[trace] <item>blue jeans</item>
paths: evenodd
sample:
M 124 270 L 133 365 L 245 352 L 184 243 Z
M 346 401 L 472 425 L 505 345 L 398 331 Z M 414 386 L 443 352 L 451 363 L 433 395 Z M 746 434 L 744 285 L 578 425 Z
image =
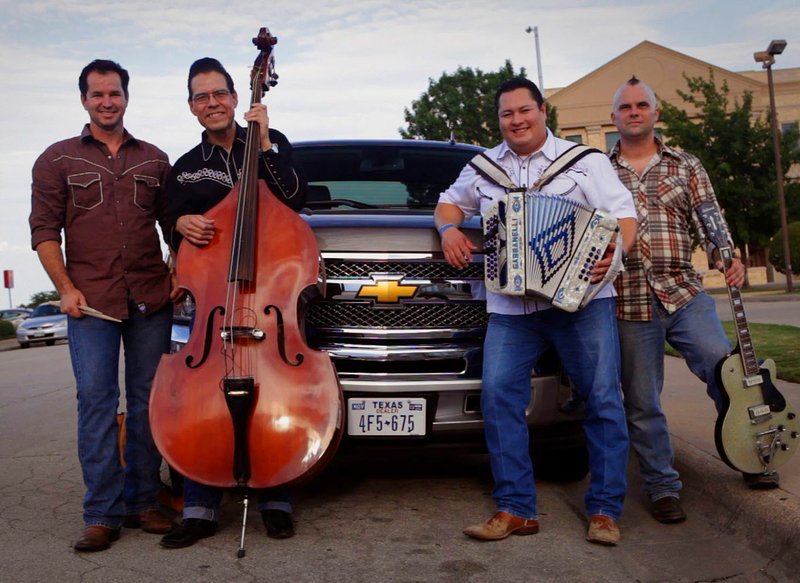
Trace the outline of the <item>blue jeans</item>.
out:
M 223 490 L 198 483 L 186 477 L 184 483 L 184 502 L 183 519 L 202 519 L 217 522 L 219 508 L 223 494 Z M 270 509 L 283 511 L 291 513 L 292 509 L 291 498 L 288 492 L 284 490 L 274 490 L 264 491 L 254 490 L 257 494 L 257 509 L 261 511 Z
M 732 347 L 726 336 L 716 313 L 714 300 L 705 293 L 700 293 L 684 306 L 670 315 L 653 295 L 653 319 L 649 321 L 618 321 L 622 360 L 622 386 L 631 444 L 638 457 L 644 490 L 652 502 L 667 496 L 677 496 L 683 486 L 673 465 L 673 454 L 666 418 L 661 406 L 660 396 L 663 388 L 664 370 L 664 348 L 666 340 L 683 356 L 690 370 L 707 385 L 707 393 L 714 401 L 718 411 L 722 406 L 720 389 L 717 384 L 715 370 L 717 363 L 730 352 Z
M 121 525 L 125 515 L 158 508 L 157 497 L 160 487 L 161 457 L 154 444 L 150 430 L 148 409 L 151 385 L 160 357 L 169 351 L 172 308 L 170 304 L 150 315 L 141 315 L 135 305 L 129 301 L 129 318 L 120 324 L 91 317 L 69 318 L 68 335 L 71 359 L 77 387 L 78 450 L 86 491 L 83 505 L 85 526 L 100 525 L 115 528 Z M 120 341 L 124 347 L 125 372 L 126 422 L 125 469 L 121 466 L 118 447 L 118 428 L 116 417 L 120 397 L 119 376 Z
M 554 308 L 527 315 L 491 315 L 485 342 L 481 404 L 494 483 L 492 495 L 498 511 L 505 511 L 522 518 L 536 518 L 538 513 L 532 461 L 529 452 L 529 437 L 525 414 L 531 395 L 531 372 L 541 355 L 551 346 L 555 348 L 578 393 L 585 402 L 586 416 L 584 423 L 591 475 L 589 488 L 584 498 L 588 515 L 603 514 L 618 520 L 621 514 L 625 494 L 628 439 L 620 390 L 619 351 L 615 313 L 615 299 L 596 299 L 580 312 L 570 313 Z

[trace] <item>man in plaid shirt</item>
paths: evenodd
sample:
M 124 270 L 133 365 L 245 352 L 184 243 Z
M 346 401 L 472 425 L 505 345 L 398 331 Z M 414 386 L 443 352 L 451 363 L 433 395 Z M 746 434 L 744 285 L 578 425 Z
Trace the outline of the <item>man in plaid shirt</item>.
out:
M 663 385 L 664 347 L 665 339 L 682 354 L 691 371 L 707 385 L 707 391 L 719 411 L 722 403 L 715 373 L 716 364 L 732 350 L 716 313 L 714 300 L 705 293 L 699 276 L 691 264 L 693 231 L 704 240 L 704 231 L 695 209 L 702 203 L 718 204 L 707 173 L 696 156 L 665 146 L 653 133 L 660 110 L 653 90 L 634 76 L 618 89 L 614 97 L 611 118 L 620 135 L 620 140 L 608 155 L 621 181 L 633 194 L 639 222 L 637 241 L 626 261 L 626 270 L 616 279 L 618 320 L 622 362 L 622 386 L 631 444 L 638 457 L 645 491 L 652 503 L 651 512 L 656 520 L 666 523 L 682 522 L 686 517 L 678 498 L 682 485 L 673 463 L 673 452 L 660 396 Z M 746 474 L 744 480 L 752 488 L 772 488 L 778 485 L 778 475 Z M 744 282 L 745 268 L 737 257 L 727 271 L 727 283 L 738 287 Z

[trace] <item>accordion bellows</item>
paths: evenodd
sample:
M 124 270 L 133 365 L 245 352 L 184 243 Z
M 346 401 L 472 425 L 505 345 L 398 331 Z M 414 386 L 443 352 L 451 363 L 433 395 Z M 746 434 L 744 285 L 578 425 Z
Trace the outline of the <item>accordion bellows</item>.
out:
M 617 220 L 604 211 L 590 208 L 566 197 L 510 191 L 504 198 L 490 206 L 484 214 L 484 260 L 487 289 L 494 292 L 514 296 L 524 296 L 543 300 L 565 311 L 574 312 L 585 306 L 621 269 L 620 242 L 612 266 L 603 282 L 596 285 L 590 284 L 592 266 L 604 253 L 609 244 L 619 231 Z

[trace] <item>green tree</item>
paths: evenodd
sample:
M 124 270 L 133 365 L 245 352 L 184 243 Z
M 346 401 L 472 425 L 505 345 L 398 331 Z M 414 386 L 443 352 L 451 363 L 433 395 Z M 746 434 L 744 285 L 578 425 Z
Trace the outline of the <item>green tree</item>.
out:
M 770 119 L 754 118 L 752 111 L 753 95 L 747 91 L 740 102 L 736 100 L 730 105 L 728 85 L 725 81 L 719 89 L 710 70 L 709 78 L 685 76 L 689 92 L 677 91 L 683 101 L 694 106 L 699 113 L 699 119 L 695 121 L 682 109 L 662 102 L 661 119 L 666 126 L 663 132 L 670 144 L 698 156 L 708 173 L 737 245 L 750 244 L 751 250 L 765 248 L 780 225 Z M 791 136 L 786 135 L 783 141 L 784 172 L 797 157 L 797 149 L 790 144 Z
M 505 65 L 493 73 L 461 66 L 452 74 L 445 73 L 436 81 L 430 78 L 428 90 L 411 103 L 411 108 L 404 108 L 404 115 L 408 128 L 398 128 L 403 139 L 425 139 L 446 141 L 452 138 L 459 142 L 476 144 L 491 147 L 502 141 L 498 126 L 494 102 L 494 94 L 500 83 L 512 77 L 526 77 L 525 68 L 515 71 L 510 60 L 506 60 Z M 557 112 L 555 106 L 548 106 L 548 126 L 554 133 L 557 129 Z
M 783 132 L 782 137 L 782 160 L 785 171 L 790 166 L 792 162 L 796 163 L 800 157 L 800 126 L 793 124 L 789 129 Z M 800 221 L 800 182 L 796 180 L 784 184 L 785 201 L 787 214 L 787 222 L 790 223 Z M 793 268 L 798 262 L 792 254 Z M 788 155 L 789 160 L 783 160 Z
M 789 251 L 791 262 L 792 274 L 800 274 L 800 221 L 787 224 L 787 228 L 789 235 Z M 769 259 L 777 271 L 784 274 L 786 271 L 786 265 L 783 244 L 783 229 L 781 228 L 772 239 L 769 246 Z
M 28 304 L 21 305 L 22 307 L 29 308 L 34 308 L 39 305 L 45 302 L 50 301 L 58 301 L 60 298 L 59 294 L 54 290 L 50 291 L 38 292 L 32 295 Z
M 787 222 L 793 222 L 800 221 L 800 182 L 794 182 L 785 184 L 785 199 L 787 211 Z

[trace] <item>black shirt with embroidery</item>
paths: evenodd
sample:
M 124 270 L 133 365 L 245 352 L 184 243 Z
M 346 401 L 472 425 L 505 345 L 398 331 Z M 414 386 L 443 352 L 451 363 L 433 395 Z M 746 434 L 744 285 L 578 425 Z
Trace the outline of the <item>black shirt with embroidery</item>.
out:
M 207 133 L 203 132 L 201 143 L 178 159 L 171 171 L 167 183 L 167 194 L 168 208 L 166 230 L 168 242 L 173 249 L 177 250 L 183 237 L 175 228 L 178 217 L 189 214 L 203 214 L 212 208 L 226 196 L 241 177 L 245 148 L 246 130 L 237 124 L 235 140 L 231 152 L 208 142 Z M 285 135 L 270 127 L 269 137 L 275 149 L 261 153 L 258 168 L 259 178 L 264 180 L 274 195 L 295 211 L 301 210 L 306 201 L 306 181 L 301 171 L 294 165 L 291 145 Z

